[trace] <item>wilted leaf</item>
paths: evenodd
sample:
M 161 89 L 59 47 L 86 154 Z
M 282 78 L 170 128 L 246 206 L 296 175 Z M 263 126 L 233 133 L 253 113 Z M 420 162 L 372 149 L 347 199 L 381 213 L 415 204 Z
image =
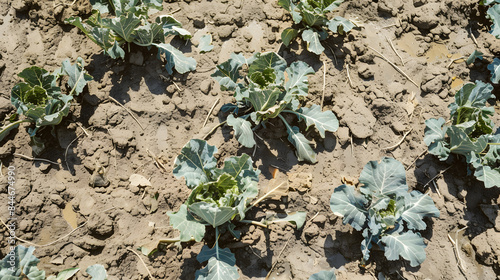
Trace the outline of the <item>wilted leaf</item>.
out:
M 281 34 L 281 38 L 284 45 L 287 46 L 289 45 L 292 40 L 293 40 L 298 36 L 299 32 L 297 29 L 291 28 L 286 28 Z
M 66 269 L 58 273 L 57 277 L 55 276 L 50 276 L 46 279 L 49 280 L 65 280 L 69 279 L 76 274 L 79 270 L 79 268 L 68 268 L 70 269 Z
M 206 35 L 201 36 L 199 45 L 198 47 L 200 51 L 200 53 L 203 53 L 211 51 L 214 47 L 212 44 L 212 37 L 210 34 L 206 34 Z
M 314 274 L 308 279 L 311 280 L 336 280 L 336 277 L 334 272 L 332 271 L 321 271 L 319 272 Z
M 287 130 L 289 135 L 288 139 L 292 145 L 296 148 L 296 155 L 299 161 L 307 161 L 311 163 L 316 163 L 316 154 L 310 145 L 314 144 L 306 138 L 303 134 L 299 132 L 299 127 L 294 126 Z
M 289 222 L 295 224 L 297 227 L 297 229 L 301 229 L 303 226 L 305 222 L 305 220 L 307 216 L 307 212 L 303 211 L 297 211 L 299 212 L 286 213 L 283 217 L 283 214 L 273 214 L 268 216 L 260 222 L 265 224 L 269 224 L 283 222 Z
M 107 274 L 106 270 L 103 265 L 97 264 L 90 266 L 85 271 L 92 277 L 91 280 L 106 280 L 107 278 Z

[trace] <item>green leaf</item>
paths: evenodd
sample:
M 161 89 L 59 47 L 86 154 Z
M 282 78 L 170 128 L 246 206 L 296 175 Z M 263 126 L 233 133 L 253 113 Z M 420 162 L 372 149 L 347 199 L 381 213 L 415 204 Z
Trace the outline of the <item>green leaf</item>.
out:
M 141 22 L 133 13 L 128 13 L 128 16 L 122 15 L 118 18 L 112 18 L 109 24 L 109 28 L 111 28 L 115 33 L 128 42 L 133 42 L 135 35 L 135 29 L 140 26 Z
M 484 182 L 485 187 L 488 188 L 496 187 L 500 187 L 500 168 L 492 168 L 489 166 L 479 166 L 475 171 L 474 176 L 480 181 Z
M 213 155 L 217 152 L 217 148 L 214 146 L 208 145 L 206 141 L 197 139 L 192 139 L 183 147 L 179 156 L 175 159 L 173 173 L 176 178 L 185 176 L 187 187 L 192 188 L 197 186 L 201 183 L 204 183 L 210 181 L 212 176 L 212 170 L 216 168 L 217 161 Z
M 262 221 L 261 222 L 267 225 L 268 224 L 283 222 L 289 222 L 296 225 L 297 229 L 301 229 L 303 226 L 305 222 L 305 220 L 307 216 L 307 212 L 303 211 L 297 211 L 299 212 L 288 213 L 283 217 L 279 214 L 275 214 L 268 216 Z
M 241 192 L 238 186 L 236 179 L 230 175 L 225 173 L 220 174 L 216 181 L 211 182 L 199 184 L 196 188 L 194 188 L 185 204 L 189 206 L 197 202 L 205 202 L 211 204 L 215 204 L 220 207 L 224 206 L 233 207 L 237 199 Z
M 165 39 L 164 40 L 163 30 L 161 26 L 158 24 L 154 23 L 138 27 L 135 31 L 133 42 L 138 45 L 143 46 L 149 46 L 153 44 L 154 43 L 164 43 Z
M 311 280 L 336 280 L 336 277 L 334 272 L 332 271 L 321 271 L 319 272 L 314 274 L 308 279 Z
M 205 225 L 196 220 L 188 211 L 187 205 L 183 204 L 178 212 L 174 213 L 166 213 L 170 218 L 170 224 L 176 229 L 180 230 L 180 236 L 179 238 L 181 242 L 185 242 L 189 241 L 193 239 L 198 242 L 202 240 L 205 234 Z
M 354 186 L 345 185 L 341 185 L 335 189 L 331 197 L 330 202 L 330 207 L 334 214 L 343 217 L 343 222 L 344 224 L 348 223 L 355 229 L 359 231 L 362 230 L 366 223 L 368 214 L 364 206 L 368 204 L 368 200 L 363 196 L 355 192 Z
M 339 16 L 337 16 L 328 22 L 328 28 L 334 33 L 338 33 L 342 35 L 347 32 L 348 32 L 353 28 L 356 26 L 349 20 Z
M 41 271 L 37 268 L 37 264 L 41 261 L 33 255 L 34 247 L 25 248 L 23 245 L 17 245 L 14 250 L 9 252 L 0 262 L 0 279 L 13 280 L 21 280 L 26 278 L 20 275 L 24 274 L 30 280 L 41 280 L 45 279 L 45 271 Z
M 450 113 L 454 120 L 454 124 L 458 124 L 461 123 L 463 118 L 460 118 L 457 114 L 459 107 L 463 107 L 480 108 L 485 107 L 487 100 L 491 98 L 495 98 L 495 96 L 491 93 L 493 89 L 492 85 L 484 83 L 480 81 L 476 81 L 475 85 L 471 83 L 466 84 L 456 93 L 455 98 L 455 102 L 449 105 Z
M 487 165 L 492 166 L 490 167 L 499 166 L 500 168 L 500 134 L 496 134 L 496 135 L 491 136 L 489 140 L 488 150 L 483 159 L 484 159 L 484 164 Z
M 97 10 L 102 14 L 111 12 L 109 11 L 109 7 L 108 0 L 90 0 L 90 2 L 92 6 L 92 10 Z
M 228 174 L 232 176 L 241 184 L 241 180 L 245 178 L 250 178 L 251 180 L 258 181 L 259 179 L 258 177 L 260 173 L 259 169 L 254 170 L 253 165 L 252 167 L 253 162 L 250 156 L 246 154 L 242 154 L 241 156 L 236 156 L 230 157 L 225 159 L 223 168 L 221 171 Z
M 173 17 L 169 15 L 165 15 L 167 16 L 161 16 L 157 17 L 155 21 L 160 25 L 162 26 L 163 30 L 164 36 L 174 35 L 179 35 L 182 39 L 186 40 L 191 38 L 192 37 L 190 32 L 182 28 L 182 24 Z
M 336 132 L 339 126 L 339 123 L 334 113 L 328 110 L 323 112 L 321 110 L 321 106 L 314 104 L 309 108 L 305 107 L 301 108 L 298 112 L 294 112 L 299 116 L 299 119 L 304 119 L 308 130 L 310 126 L 314 125 L 322 138 L 325 138 L 325 131 Z
M 172 70 L 175 66 L 175 70 L 181 74 L 184 74 L 190 71 L 195 71 L 197 63 L 195 59 L 190 57 L 186 57 L 183 53 L 171 45 L 163 43 L 157 44 L 151 44 L 158 48 L 158 58 L 164 53 L 166 59 L 166 63 L 165 67 L 167 71 L 170 75 L 174 72 Z
M 365 165 L 360 175 L 359 182 L 364 185 L 359 190 L 366 196 L 380 197 L 394 195 L 398 196 L 403 195 L 407 192 L 408 188 L 406 184 L 406 175 L 404 166 L 398 161 L 392 158 L 383 157 L 380 163 L 376 161 L 371 161 Z
M 323 9 L 324 12 L 330 12 L 339 7 L 341 3 L 343 3 L 344 0 L 322 0 L 322 1 L 326 7 L 324 8 Z
M 52 276 L 54 280 L 66 280 L 70 278 L 76 274 L 79 270 L 79 268 L 68 268 L 70 269 L 66 269 L 58 273 L 57 277 Z M 49 280 L 49 278 L 46 279 Z
M 310 145 L 314 144 L 306 138 L 303 134 L 299 132 L 299 128 L 294 125 L 291 129 L 287 129 L 289 135 L 288 139 L 292 145 L 296 148 L 296 155 L 299 161 L 307 161 L 311 163 L 316 163 L 316 154 Z
M 291 28 L 286 28 L 281 34 L 281 38 L 284 45 L 288 47 L 291 41 L 295 39 L 298 35 L 299 31 L 297 29 Z
M 265 53 L 258 53 L 254 54 L 252 63 L 249 62 L 248 76 L 251 77 L 254 73 L 259 72 L 263 72 L 269 68 L 274 69 L 274 73 L 276 77 L 275 84 L 279 84 L 283 81 L 284 77 L 283 73 L 287 66 L 287 62 L 280 56 L 274 52 L 269 52 Z
M 199 45 L 198 47 L 200 51 L 200 53 L 210 52 L 214 47 L 212 44 L 212 37 L 210 34 L 206 34 L 202 36 L 201 36 Z
M 276 103 L 280 96 L 281 92 L 279 88 L 263 89 L 263 90 L 257 87 L 250 83 L 249 88 L 249 95 L 248 100 L 252 105 L 255 111 L 265 111 L 276 105 Z
M 86 269 L 86 273 L 87 273 L 92 277 L 91 280 L 106 280 L 108 276 L 106 270 L 103 265 L 99 264 L 95 264 L 95 265 L 90 266 Z
M 468 135 L 464 131 L 459 128 L 455 126 L 450 126 L 447 131 L 447 133 L 450 138 L 450 151 L 456 154 L 466 155 L 471 151 L 478 154 L 482 152 L 487 146 L 488 140 L 488 135 L 482 135 L 474 141 L 474 140 L 470 139 Z
M 487 16 L 493 23 L 489 32 L 498 39 L 500 39 L 500 4 L 496 4 L 492 6 L 487 10 Z
M 225 248 L 223 249 L 219 247 L 216 242 L 216 244 L 213 248 L 209 248 L 209 247 L 205 245 L 197 256 L 196 258 L 198 262 L 202 263 L 209 260 L 213 257 L 214 257 L 219 260 L 226 263 L 231 266 L 233 266 L 236 264 L 236 260 L 234 255 L 230 250 L 229 248 Z
M 407 223 L 409 229 L 422 230 L 426 230 L 426 225 L 422 218 L 427 217 L 439 217 L 439 211 L 436 207 L 431 197 L 427 195 L 421 193 L 417 191 L 413 191 L 404 195 L 404 200 L 400 200 L 397 202 L 403 204 L 398 207 L 403 209 L 401 216 Z
M 236 267 L 229 264 L 214 257 L 210 258 L 206 267 L 200 270 L 196 271 L 195 280 L 236 280 L 240 278 L 238 271 Z
M 491 77 L 491 82 L 497 84 L 499 83 L 500 79 L 500 59 L 498 58 L 494 58 L 493 62 L 487 66 L 487 69 L 490 70 L 492 76 Z M 496 4 L 499 6 L 500 6 L 500 4 Z
M 442 127 L 445 121 L 442 117 L 438 119 L 429 119 L 425 121 L 426 127 L 424 130 L 425 135 L 424 138 L 424 142 L 429 148 L 429 152 L 434 155 L 438 156 L 439 159 L 443 161 L 447 159 L 450 153 L 447 143 L 445 141 L 445 137 L 447 129 L 446 125 L 443 129 Z
M 322 11 L 315 10 L 301 9 L 303 20 L 307 26 L 311 27 L 318 26 L 318 27 L 323 26 L 327 24 L 327 19 L 325 15 Z
M 55 83 L 56 77 L 52 75 L 46 70 L 42 68 L 36 66 L 32 66 L 23 70 L 23 71 L 18 74 L 19 77 L 23 78 L 26 83 L 32 87 L 38 86 L 46 90 L 53 88 Z
M 410 261 L 410 266 L 415 267 L 419 265 L 424 261 L 426 257 L 425 252 L 425 245 L 422 237 L 418 233 L 410 232 L 404 232 L 406 233 L 399 234 L 387 235 L 382 237 L 381 240 L 386 245 L 385 250 L 385 255 L 387 259 L 391 261 L 399 259 L 399 256 L 403 257 L 406 260 Z
M 93 80 L 93 77 L 88 74 L 87 73 L 84 68 L 85 63 L 82 58 L 78 57 L 77 62 L 72 66 L 69 59 L 62 61 L 61 74 L 68 75 L 68 85 L 77 96 L 81 93 L 88 82 Z
M 234 130 L 235 132 L 235 136 L 239 143 L 248 148 L 250 148 L 254 147 L 256 143 L 253 135 L 252 126 L 250 122 L 242 118 L 235 118 L 231 113 L 227 118 L 227 125 L 231 126 Z
M 278 3 L 278 4 L 286 10 L 290 12 L 292 16 L 292 18 L 295 24 L 297 24 L 301 22 L 302 20 L 302 16 L 300 12 L 300 11 L 293 1 L 294 0 L 279 0 Z
M 248 176 L 244 176 L 241 180 L 241 184 L 243 187 L 241 188 L 243 192 L 239 195 L 238 199 L 238 203 L 236 206 L 239 215 L 241 220 L 245 218 L 245 212 L 247 211 L 247 207 L 251 202 L 252 200 L 258 196 L 259 191 L 258 184 L 257 185 L 258 177 L 255 181 L 251 176 L 253 175 L 251 174 Z
M 305 63 L 301 61 L 297 61 L 292 63 L 285 71 L 289 79 L 286 81 L 284 86 L 287 94 L 294 94 L 300 96 L 307 96 L 308 92 L 308 79 L 307 75 L 315 73 L 314 69 Z
M 241 77 L 239 74 L 239 70 L 242 66 L 245 59 L 241 54 L 236 54 L 232 53 L 229 60 L 226 61 L 216 67 L 216 71 L 211 75 L 220 85 L 221 90 L 235 90 L 237 86 L 237 82 Z
M 220 226 L 226 222 L 230 221 L 238 212 L 235 207 L 220 207 L 215 204 L 211 203 L 202 202 L 199 202 L 189 205 L 189 211 L 195 214 L 201 218 L 206 222 L 214 227 Z
M 466 61 L 467 66 L 468 65 L 474 63 L 476 59 L 478 59 L 482 60 L 483 58 L 483 53 L 477 50 L 474 50 L 473 54 L 472 52 L 471 54 Z
M 0 128 L 0 141 L 1 141 L 9 134 L 11 130 L 18 128 L 20 123 L 25 121 L 17 121 L 12 123 L 6 124 Z
M 320 41 L 320 37 L 319 34 L 311 29 L 307 29 L 303 31 L 302 35 L 302 39 L 307 42 L 307 47 L 308 51 L 310 51 L 318 55 L 320 55 L 326 49 L 321 45 Z

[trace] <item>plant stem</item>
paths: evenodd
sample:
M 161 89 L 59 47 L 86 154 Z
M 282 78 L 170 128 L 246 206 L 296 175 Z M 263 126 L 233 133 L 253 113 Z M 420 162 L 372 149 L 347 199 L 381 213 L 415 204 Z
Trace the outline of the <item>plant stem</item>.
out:
M 13 126 L 18 125 L 25 122 L 31 122 L 31 120 L 29 119 L 22 119 L 24 120 L 19 120 L 11 123 L 2 127 L 1 128 L 0 134 L 4 131 L 8 130 L 9 129 L 13 129 Z
M 292 131 L 293 131 L 289 124 L 287 122 L 281 114 L 278 114 L 278 117 L 282 120 L 286 127 L 289 132 Z M 291 112 L 287 110 L 286 110 L 286 111 Z M 284 113 L 285 111 L 285 110 L 283 111 Z M 294 111 L 293 113 L 295 113 Z
M 204 140 L 217 129 L 217 128 L 222 126 L 227 123 L 227 119 L 226 121 L 220 123 L 210 130 L 202 139 Z
M 249 220 L 240 220 L 239 222 L 250 224 L 256 225 L 259 226 L 266 228 L 268 228 L 268 226 L 267 225 L 260 222 Z

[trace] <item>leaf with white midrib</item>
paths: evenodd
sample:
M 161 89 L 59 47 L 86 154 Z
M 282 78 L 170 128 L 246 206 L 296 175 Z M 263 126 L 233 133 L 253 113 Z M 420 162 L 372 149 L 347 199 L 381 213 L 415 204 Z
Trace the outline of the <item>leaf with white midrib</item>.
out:
M 250 148 L 254 147 L 256 143 L 254 137 L 253 138 L 253 133 L 250 122 L 242 118 L 235 118 L 232 114 L 228 116 L 227 121 L 227 125 L 228 125 L 234 128 L 235 136 L 239 143 L 248 148 Z
M 401 215 L 402 217 L 407 223 L 409 229 L 424 230 L 426 229 L 426 224 L 423 220 L 424 217 L 439 217 L 439 211 L 436 207 L 431 197 L 427 195 L 421 193 L 417 191 L 413 191 L 405 195 L 404 200 L 404 210 Z
M 134 38 L 134 30 L 140 25 L 141 21 L 137 18 L 135 16 L 133 13 L 130 13 L 126 16 L 123 15 L 118 18 L 114 18 L 110 20 L 109 26 L 112 30 L 126 41 L 128 42 L 132 42 Z
M 294 113 L 298 115 L 300 119 L 305 119 L 306 123 L 307 130 L 310 126 L 314 125 L 320 134 L 321 138 L 325 138 L 325 131 L 334 132 L 338 130 L 339 124 L 338 120 L 332 111 L 321 111 L 321 106 L 314 104 L 309 108 L 305 107 L 300 109 L 299 111 Z
M 238 211 L 235 207 L 220 207 L 215 204 L 212 204 L 204 202 L 197 202 L 189 205 L 189 210 L 201 218 L 206 222 L 214 227 L 221 225 L 230 220 Z
M 359 182 L 364 185 L 360 188 L 361 193 L 371 196 L 380 197 L 394 194 L 397 195 L 402 195 L 406 193 L 408 189 L 406 182 L 406 175 L 404 166 L 398 161 L 392 158 L 384 157 L 379 164 L 377 161 L 370 161 L 363 169 L 360 175 Z
M 207 266 L 200 270 L 196 271 L 195 280 L 236 280 L 240 278 L 237 268 L 228 264 L 225 262 L 221 261 L 214 257 L 211 257 L 208 262 Z
M 359 231 L 363 229 L 367 219 L 367 212 L 364 207 L 368 202 L 365 197 L 356 193 L 353 186 L 345 185 L 341 185 L 335 189 L 331 197 L 330 202 L 330 207 L 334 214 L 338 215 L 343 217 L 343 222 L 344 224 L 348 223 L 354 228 Z
M 166 63 L 165 68 L 169 74 L 173 74 L 172 70 L 174 67 L 176 71 L 181 74 L 184 74 L 190 71 L 195 71 L 197 63 L 194 58 L 185 56 L 183 53 L 171 45 L 164 43 L 160 43 L 158 44 L 151 44 L 158 48 L 158 56 L 164 54 L 166 59 Z
M 401 234 L 387 235 L 382 237 L 381 240 L 385 245 L 385 255 L 387 259 L 391 261 L 398 260 L 400 256 L 406 260 L 410 261 L 410 266 L 415 267 L 419 265 L 424 261 L 426 257 L 425 250 L 426 245 L 425 245 L 422 237 L 418 234 L 410 231 Z
M 291 129 L 287 129 L 289 135 L 288 139 L 292 145 L 296 148 L 296 155 L 299 161 L 307 161 L 311 163 L 316 163 L 316 154 L 311 146 L 312 142 L 307 139 L 303 134 L 299 132 L 299 128 L 294 125 Z
M 318 33 L 310 29 L 307 29 L 303 31 L 302 35 L 302 39 L 307 42 L 307 49 L 312 52 L 318 55 L 320 55 L 326 49 L 321 45 L 320 41 L 320 37 Z

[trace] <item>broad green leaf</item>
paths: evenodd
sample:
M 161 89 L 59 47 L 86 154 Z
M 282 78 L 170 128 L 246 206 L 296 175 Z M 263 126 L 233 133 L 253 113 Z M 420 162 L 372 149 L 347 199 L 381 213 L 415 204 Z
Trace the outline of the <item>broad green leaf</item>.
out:
M 220 261 L 222 261 L 226 263 L 231 266 L 233 266 L 236 264 L 236 260 L 234 255 L 230 250 L 229 248 L 225 248 L 223 249 L 219 247 L 217 243 L 216 244 L 213 248 L 209 248 L 209 247 L 205 245 L 197 256 L 196 259 L 201 263 L 202 263 L 211 259 L 210 258 L 214 257 Z
M 291 41 L 295 39 L 298 35 L 299 31 L 297 29 L 291 28 L 286 28 L 281 34 L 281 38 L 284 45 L 288 47 Z
M 241 77 L 239 74 L 239 70 L 244 63 L 242 62 L 246 59 L 240 54 L 236 54 L 232 53 L 229 60 L 219 65 L 217 65 L 216 70 L 211 76 L 218 82 L 219 82 L 221 90 L 235 90 L 237 86 L 237 82 Z
M 216 158 L 213 155 L 217 152 L 217 148 L 214 146 L 208 145 L 206 141 L 197 139 L 192 139 L 182 148 L 181 153 L 175 160 L 174 165 L 173 173 L 176 178 L 185 177 L 187 186 L 190 188 L 194 188 L 200 184 L 210 181 L 212 176 L 212 170 L 216 168 L 217 162 Z
M 109 7 L 108 0 L 90 0 L 91 5 L 93 10 L 97 10 L 102 14 L 111 12 L 109 10 Z
M 487 10 L 487 15 L 493 23 L 489 32 L 498 39 L 500 39 L 500 4 L 496 4 L 492 6 Z
M 46 70 L 42 68 L 35 66 L 27 68 L 22 71 L 17 75 L 22 78 L 23 78 L 26 83 L 32 87 L 38 86 L 46 90 L 48 90 L 54 86 L 56 77 L 52 75 Z
M 236 267 L 218 259 L 214 257 L 210 258 L 206 267 L 200 270 L 196 271 L 195 280 L 236 280 L 240 278 L 238 271 Z
M 238 183 L 235 178 L 230 175 L 226 173 L 221 173 L 223 174 L 219 175 L 216 181 L 206 183 L 202 183 L 195 187 L 188 198 L 185 204 L 189 206 L 197 202 L 205 202 L 211 204 L 215 204 L 220 207 L 226 206 L 230 207 L 234 206 L 236 202 L 238 197 L 241 193 L 239 188 Z
M 307 212 L 303 211 L 297 211 L 299 212 L 288 213 L 283 217 L 279 214 L 270 215 L 263 220 L 262 223 L 267 224 L 283 222 L 289 222 L 295 224 L 297 227 L 297 229 L 301 229 L 303 226 L 305 222 L 305 220 L 307 216 Z
M 294 94 L 300 96 L 307 96 L 308 92 L 308 79 L 307 75 L 315 73 L 314 69 L 302 61 L 293 62 L 285 71 L 289 79 L 286 81 L 284 86 L 287 94 Z
M 445 137 L 448 126 L 442 127 L 445 121 L 442 117 L 438 119 L 429 119 L 425 121 L 426 127 L 424 130 L 425 135 L 424 138 L 424 142 L 429 148 L 429 152 L 434 155 L 438 156 L 439 160 L 446 160 L 450 153 L 450 151 L 445 141 Z
M 455 126 L 450 126 L 447 131 L 447 133 L 450 138 L 450 152 L 457 154 L 466 155 L 471 151 L 478 154 L 482 152 L 487 147 L 488 139 L 488 135 L 482 135 L 475 140 L 470 139 L 468 135 L 463 131 L 459 128 Z
M 275 72 L 273 68 L 267 68 L 260 72 L 254 72 L 250 75 L 248 76 L 251 81 L 258 85 L 261 89 L 265 89 L 268 85 L 273 83 L 276 79 L 276 77 Z
M 276 118 L 290 103 L 285 102 L 287 101 L 282 100 L 277 104 L 267 109 L 262 111 L 258 111 L 251 113 L 250 117 L 251 117 L 252 121 L 257 124 L 262 121 L 264 121 L 268 119 Z M 277 90 L 277 88 L 275 88 L 275 93 Z
M 288 139 L 292 145 L 296 148 L 296 155 L 299 161 L 306 161 L 312 163 L 316 163 L 316 154 L 310 145 L 314 144 L 306 138 L 303 134 L 299 132 L 299 128 L 294 125 L 291 129 L 287 129 L 289 135 Z
M 482 60 L 483 58 L 483 53 L 477 50 L 474 50 L 473 54 L 472 52 L 471 54 L 466 61 L 467 66 L 468 65 L 474 63 L 476 59 L 478 59 Z
M 179 35 L 182 39 L 186 40 L 192 37 L 190 32 L 182 28 L 182 24 L 173 17 L 169 15 L 165 15 L 167 16 L 160 16 L 155 19 L 156 23 L 157 23 L 162 26 L 163 30 L 164 36 L 174 35 Z
M 82 92 L 84 88 L 89 81 L 93 80 L 93 77 L 88 74 L 87 73 L 84 68 L 85 64 L 82 58 L 78 57 L 76 62 L 73 66 L 68 59 L 62 62 L 61 73 L 68 76 L 68 84 L 73 91 L 78 95 Z
M 195 214 L 201 218 L 206 222 L 214 227 L 220 226 L 226 222 L 230 221 L 238 212 L 235 207 L 219 207 L 215 204 L 212 204 L 204 202 L 197 202 L 189 206 L 189 211 Z
M 260 88 L 250 83 L 249 88 L 249 95 L 248 100 L 252 105 L 255 111 L 264 111 L 276 105 L 276 103 L 280 96 L 281 92 L 279 88 L 264 89 L 260 89 Z
M 287 66 L 287 62 L 280 56 L 274 52 L 269 52 L 265 53 L 257 53 L 252 57 L 253 61 L 249 62 L 248 76 L 252 76 L 255 72 L 262 72 L 269 68 L 274 69 L 274 73 L 276 77 L 275 84 L 279 84 L 283 81 L 284 77 L 284 72 Z
M 330 207 L 334 214 L 343 217 L 343 224 L 349 223 L 355 230 L 361 231 L 366 224 L 368 214 L 364 206 L 368 204 L 368 200 L 364 197 L 356 192 L 353 186 L 345 185 L 341 185 L 335 189 L 331 197 L 330 202 Z
M 138 27 L 135 31 L 133 42 L 138 45 L 143 46 L 149 46 L 153 44 L 154 43 L 164 43 L 164 39 L 163 30 L 161 26 L 158 24 L 154 23 Z
M 406 175 L 404 166 L 398 161 L 392 158 L 385 157 L 379 162 L 375 161 L 371 161 L 365 165 L 360 175 L 359 182 L 364 185 L 359 190 L 366 196 L 380 197 L 394 195 L 398 196 L 403 195 L 407 192 L 408 188 L 406 184 Z
M 254 138 L 252 129 L 251 124 L 250 122 L 242 118 L 235 118 L 231 113 L 227 118 L 227 125 L 231 126 L 234 130 L 236 139 L 237 139 L 239 143 L 248 148 L 250 148 L 254 147 L 256 143 Z
M 278 4 L 286 10 L 290 12 L 292 16 L 292 18 L 295 24 L 297 24 L 301 22 L 302 20 L 303 19 L 299 9 L 298 8 L 293 1 L 294 0 L 279 0 L 278 3 Z
M 493 62 L 487 66 L 487 69 L 490 70 L 491 74 L 491 82 L 497 84 L 499 83 L 500 79 L 500 59 L 498 58 L 494 58 Z M 500 6 L 500 4 L 496 4 L 499 6 Z
M 410 193 L 405 194 L 404 199 L 397 202 L 403 204 L 398 207 L 404 209 L 401 215 L 406 222 L 409 229 L 422 230 L 426 230 L 426 225 L 422 218 L 427 217 L 439 217 L 439 211 L 436 207 L 431 197 L 427 195 L 421 193 L 417 191 L 413 191 Z
M 322 138 L 325 138 L 325 131 L 335 132 L 338 128 L 339 124 L 338 120 L 333 112 L 328 110 L 323 112 L 319 105 L 313 104 L 310 108 L 304 107 L 300 109 L 296 113 L 299 117 L 299 119 L 304 119 L 308 130 L 311 125 L 314 125 Z
M 328 12 L 330 12 L 335 9 L 339 7 L 341 3 L 343 3 L 344 0 L 323 0 L 322 2 L 324 3 L 325 7 L 324 9 L 323 7 L 323 11 Z
M 258 176 L 260 173 L 259 169 L 254 170 L 253 165 L 252 167 L 253 162 L 250 156 L 246 154 L 242 154 L 241 156 L 235 156 L 224 159 L 224 165 L 221 171 L 230 175 L 240 182 L 244 178 L 249 178 L 252 180 L 257 181 L 259 180 Z
M 479 180 L 483 182 L 486 188 L 499 187 L 500 187 L 500 167 L 498 168 L 492 168 L 489 166 L 479 166 L 475 171 L 474 176 Z
M 251 202 L 254 199 L 258 196 L 259 190 L 257 180 L 255 180 L 250 176 L 246 176 L 241 179 L 241 185 L 243 186 L 242 190 L 242 194 L 239 195 L 238 199 L 239 201 L 236 207 L 241 220 L 245 218 L 245 212 L 247 211 L 247 207 Z
M 311 280 L 336 280 L 336 277 L 334 272 L 332 271 L 321 271 L 319 272 L 314 274 L 308 279 Z
M 57 280 L 65 280 L 69 279 L 76 274 L 79 270 L 79 268 L 68 268 L 70 269 L 66 269 L 58 273 L 57 277 L 55 276 L 50 276 L 46 279 L 48 280 L 52 279 Z M 54 278 L 51 278 L 52 277 Z
M 356 26 L 349 20 L 339 16 L 337 16 L 328 22 L 328 28 L 334 33 L 338 33 L 342 35 L 347 32 L 348 32 L 353 28 Z
M 186 57 L 183 53 L 171 45 L 163 43 L 157 44 L 152 44 L 158 48 L 158 58 L 164 53 L 166 59 L 166 63 L 165 67 L 168 73 L 171 74 L 174 72 L 172 70 L 175 66 L 175 70 L 181 74 L 184 74 L 190 71 L 195 71 L 197 63 L 195 59 L 190 57 Z
M 484 161 L 485 165 L 488 165 L 492 167 L 496 166 L 500 166 L 500 134 L 496 134 L 496 135 L 491 136 L 489 140 L 488 150 L 486 154 L 484 156 Z
M 124 59 L 125 57 L 125 51 L 120 47 L 118 42 L 116 41 L 114 41 L 113 45 L 108 49 L 103 52 L 105 53 L 111 57 L 113 59 L 121 58 Z
M 128 42 L 133 42 L 135 34 L 135 29 L 140 26 L 141 22 L 133 13 L 130 13 L 126 16 L 122 15 L 118 18 L 112 18 L 109 24 L 109 26 L 115 33 Z
M 460 122 L 454 121 L 454 124 L 458 124 L 462 122 L 460 116 L 457 116 L 457 112 L 460 107 L 466 107 L 481 108 L 486 106 L 487 99 L 494 98 L 494 96 L 492 93 L 493 87 L 492 85 L 484 83 L 480 81 L 476 81 L 475 85 L 471 83 L 466 84 L 456 93 L 455 98 L 455 102 L 449 105 L 450 113 L 453 119 Z
M 307 49 L 312 52 L 318 55 L 320 55 L 326 49 L 321 45 L 320 40 L 320 35 L 316 32 L 311 29 L 307 29 L 303 31 L 302 35 L 302 39 L 307 42 Z
M 180 236 L 179 238 L 181 242 L 185 242 L 189 241 L 193 239 L 198 242 L 202 240 L 205 234 L 205 225 L 196 220 L 188 211 L 187 205 L 183 204 L 180 208 L 178 212 L 174 213 L 170 212 L 166 214 L 170 217 L 170 224 L 176 229 L 180 230 Z
M 41 271 L 37 268 L 37 264 L 41 261 L 33 255 L 34 247 L 25 248 L 23 245 L 17 245 L 14 250 L 9 252 L 0 262 L 0 279 L 13 280 L 20 280 L 25 279 L 26 275 L 29 280 L 45 280 L 45 271 Z M 22 276 L 23 273 L 25 276 Z
M 302 12 L 303 22 L 305 22 L 307 26 L 311 27 L 318 26 L 323 26 L 327 24 L 327 20 L 324 14 L 313 10 L 302 9 L 301 12 Z
M 113 48 L 115 45 L 119 45 L 115 39 L 113 37 L 111 33 L 111 29 L 106 28 L 95 27 L 90 30 L 89 34 L 89 38 L 93 39 L 93 41 L 103 49 L 107 54 L 109 49 Z M 111 54 L 110 56 L 114 59 L 116 59 L 116 55 L 114 58 Z
M 108 276 L 106 270 L 103 265 L 99 264 L 94 264 L 96 265 L 89 266 L 86 270 L 87 273 L 92 277 L 91 280 L 106 280 Z
M 202 36 L 201 36 L 199 45 L 198 46 L 200 53 L 203 53 L 211 51 L 214 47 L 212 44 L 212 37 L 210 34 L 206 34 Z
M 381 240 L 385 245 L 385 255 L 387 259 L 391 261 L 398 260 L 400 256 L 406 260 L 410 261 L 410 266 L 415 267 L 419 265 L 424 261 L 426 257 L 425 252 L 425 245 L 422 237 L 418 233 L 410 232 L 405 232 L 401 234 L 386 235 L 382 237 Z

